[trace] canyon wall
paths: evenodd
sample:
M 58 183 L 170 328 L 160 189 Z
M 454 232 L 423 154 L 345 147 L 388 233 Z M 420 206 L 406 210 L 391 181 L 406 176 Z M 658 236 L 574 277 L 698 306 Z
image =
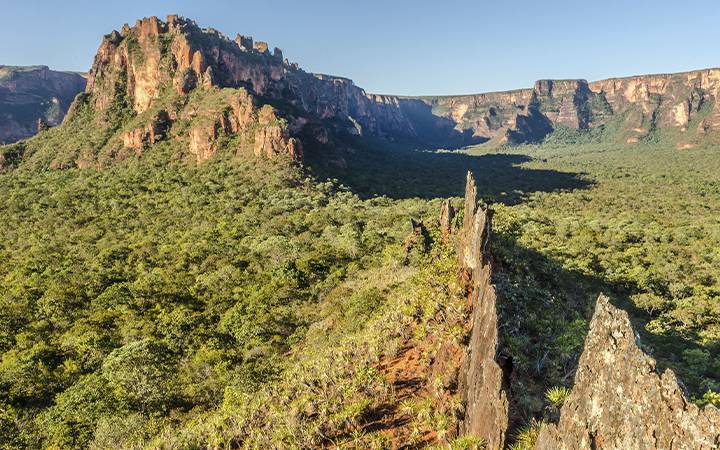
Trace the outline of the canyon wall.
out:
M 0 143 L 11 143 L 31 136 L 38 132 L 38 128 L 42 129 L 47 126 L 55 126 L 61 122 L 75 96 L 85 88 L 86 80 L 81 74 L 75 73 L 54 71 L 45 66 L 25 67 L 0 66 Z
M 173 15 L 163 21 L 155 17 L 144 18 L 104 36 L 89 74 L 85 91 L 72 106 L 66 119 L 69 124 L 91 114 L 94 129 L 101 133 L 95 148 L 80 155 L 76 149 L 58 149 L 71 156 L 50 163 L 51 168 L 96 166 L 131 156 L 140 157 L 151 147 L 164 141 L 178 141 L 187 149 L 186 153 L 199 164 L 215 155 L 228 144 L 237 155 L 246 153 L 271 158 L 282 155 L 300 160 L 306 148 L 335 155 L 340 160 L 342 151 L 358 138 L 374 138 L 386 141 L 421 142 L 438 138 L 443 142 L 462 138 L 451 120 L 433 115 L 430 106 L 421 101 L 369 94 L 346 78 L 305 72 L 296 64 L 290 63 L 276 47 L 271 54 L 268 44 L 240 34 L 233 40 L 210 28 L 200 28 L 194 21 Z M 31 152 L 23 147 L 24 157 Z
M 452 148 L 491 140 L 511 144 L 540 141 L 559 126 L 582 131 L 615 122 L 614 139 L 633 144 L 657 129 L 672 129 L 680 132 L 678 147 L 690 148 L 700 139 L 720 129 L 720 107 L 716 102 L 720 85 L 720 68 L 676 74 L 629 77 L 592 82 L 581 80 L 540 80 L 530 89 L 460 96 L 408 97 L 370 94 L 345 77 L 309 73 L 284 58 L 282 50 L 240 34 L 233 40 L 211 28 L 201 28 L 193 21 L 172 14 L 164 21 L 151 16 L 105 36 L 96 55 L 78 111 L 86 102 L 96 113 L 114 122 L 107 114 L 129 106 L 130 114 L 139 117 L 132 129 L 123 130 L 124 135 L 108 143 L 115 155 L 140 154 L 144 148 L 172 135 L 170 130 L 183 114 L 162 104 L 171 96 L 188 97 L 199 90 L 242 89 L 249 94 L 255 116 L 242 127 L 243 142 L 253 149 L 258 141 L 257 154 L 272 155 L 278 152 L 300 156 L 304 148 L 321 148 L 333 152 L 353 145 L 357 138 L 372 138 L 427 148 Z M 0 141 L 10 142 L 36 133 L 39 119 L 50 125 L 58 125 L 76 93 L 83 88 L 85 81 L 78 74 L 65 74 L 38 68 L 9 75 L 10 70 L 0 68 Z M 216 119 L 183 137 L 200 161 L 215 153 L 218 139 L 238 133 L 230 115 L 223 119 L 224 112 L 214 114 Z M 256 135 L 257 113 L 265 104 L 272 107 L 280 129 Z M 159 115 L 163 118 L 160 128 L 152 116 Z
M 624 142 L 635 143 L 656 129 L 675 129 L 682 133 L 688 142 L 720 128 L 720 106 L 717 101 L 720 90 L 720 68 L 673 74 L 649 75 L 604 80 L 589 83 L 584 80 L 539 80 L 531 89 L 462 96 L 418 97 L 432 107 L 434 114 L 453 119 L 458 130 L 465 131 L 470 130 L 476 137 L 514 143 L 540 140 L 559 125 L 573 129 L 587 129 L 606 124 L 616 118 L 619 122 L 619 135 Z

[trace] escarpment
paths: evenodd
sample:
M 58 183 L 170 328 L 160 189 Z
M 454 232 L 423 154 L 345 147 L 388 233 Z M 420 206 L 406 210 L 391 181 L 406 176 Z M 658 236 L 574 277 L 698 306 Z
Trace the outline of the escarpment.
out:
M 531 89 L 460 96 L 434 97 L 403 97 L 368 93 L 345 77 L 309 73 L 287 60 L 281 50 L 242 34 L 232 39 L 211 28 L 201 28 L 193 21 L 172 14 L 164 21 L 151 16 L 105 36 L 98 50 L 84 91 L 69 108 L 72 98 L 86 82 L 77 74 L 50 73 L 47 69 L 27 71 L 8 77 L 6 68 L 0 71 L 0 142 L 10 142 L 36 134 L 38 119 L 48 125 L 58 125 L 67 110 L 66 124 L 76 123 L 75 137 L 92 130 L 88 145 L 63 138 L 52 144 L 59 155 L 42 154 L 42 164 L 55 168 L 100 165 L 133 155 L 140 157 L 159 142 L 181 142 L 187 156 L 199 163 L 217 154 L 221 147 L 231 145 L 230 153 L 299 158 L 304 154 L 321 155 L 313 160 L 330 160 L 345 168 L 344 154 L 360 147 L 358 138 L 409 144 L 416 148 L 456 148 L 489 140 L 510 144 L 539 141 L 559 128 L 586 130 L 615 124 L 609 138 L 634 144 L 658 129 L 677 129 L 677 148 L 690 149 L 705 139 L 713 139 L 720 126 L 720 107 L 717 102 L 720 85 L 720 68 L 669 75 L 651 75 L 590 82 L 583 80 L 539 80 Z M 3 167 L 12 166 L 38 152 L 34 145 L 4 151 Z M 33 79 L 48 91 L 39 104 L 19 88 L 21 79 Z M 213 94 L 228 89 L 238 93 L 237 100 Z M 243 102 L 250 115 L 238 114 L 237 102 Z M 202 119 L 203 109 L 189 105 L 203 104 L 209 115 Z M 268 111 L 265 106 L 273 107 L 272 118 Z
M 464 417 L 460 427 L 461 434 L 479 436 L 486 440 L 487 448 L 494 449 L 503 448 L 506 438 L 509 414 L 508 389 L 509 373 L 511 369 L 511 361 L 501 356 L 499 350 L 497 300 L 496 290 L 492 278 L 492 258 L 490 252 L 490 242 L 492 211 L 488 209 L 482 209 L 477 206 L 477 191 L 472 174 L 468 172 L 465 199 L 465 213 L 459 246 L 461 278 L 468 290 L 468 297 L 472 306 L 470 339 L 459 375 L 459 389 L 465 409 Z
M 170 123 L 189 115 L 183 111 L 183 102 L 190 102 L 202 92 L 230 89 L 245 92 L 216 104 L 214 116 L 203 129 L 192 128 L 188 136 L 192 152 L 201 160 L 215 153 L 216 142 L 222 134 L 234 136 L 251 121 L 258 129 L 241 137 L 240 141 L 248 143 L 255 154 L 271 157 L 276 154 L 285 154 L 298 158 L 302 153 L 302 141 L 312 147 L 343 147 L 338 143 L 354 136 L 372 137 L 387 140 L 408 140 L 417 142 L 424 137 L 439 134 L 441 139 L 450 140 L 457 133 L 450 121 L 433 115 L 426 103 L 396 97 L 369 94 L 346 78 L 305 72 L 296 64 L 289 62 L 277 47 L 271 54 L 267 43 L 254 41 L 252 37 L 239 35 L 233 40 L 212 29 L 201 29 L 192 21 L 176 16 L 168 16 L 166 23 L 154 17 L 142 19 L 133 27 L 125 26 L 121 32 L 115 31 L 104 38 L 89 76 L 86 92 L 94 110 L 106 111 L 118 103 L 119 95 L 127 103 L 131 115 L 142 118 L 172 96 L 180 98 L 168 112 Z M 237 115 L 239 101 L 252 110 L 249 118 L 245 113 Z M 138 139 L 128 139 L 136 147 Z
M 668 369 L 661 375 L 657 372 L 655 360 L 643 352 L 638 345 L 638 337 L 631 325 L 627 313 L 612 306 L 605 296 L 599 297 L 575 378 L 574 388 L 561 409 L 559 423 L 542 427 L 535 449 L 539 450 L 582 449 L 686 449 L 707 450 L 720 448 L 720 411 L 710 405 L 700 408 L 686 400 L 673 372 Z
M 240 34 L 233 41 L 212 28 L 202 29 L 195 22 L 173 15 L 162 21 L 155 17 L 145 18 L 105 36 L 96 54 L 84 93 L 77 98 L 64 121 L 69 134 L 87 136 L 88 145 L 60 139 L 54 145 L 57 153 L 34 156 L 52 168 L 101 165 L 132 156 L 141 157 L 152 147 L 165 142 L 178 143 L 186 157 L 200 163 L 226 148 L 233 154 L 251 154 L 268 158 L 283 156 L 300 160 L 306 149 L 334 153 L 342 151 L 357 137 L 370 137 L 382 140 L 419 142 L 429 136 L 450 140 L 458 135 L 449 119 L 433 116 L 429 106 L 421 101 L 369 94 L 346 78 L 306 72 L 286 59 L 279 48 L 270 53 L 268 44 Z M 3 165 L 13 165 L 38 153 L 36 145 L 22 147 L 21 155 Z
M 213 29 L 199 29 L 193 21 L 170 15 L 165 23 L 154 17 L 139 20 L 134 27 L 124 26 L 121 32 L 115 31 L 105 37 L 97 53 L 89 78 L 84 100 L 98 116 L 108 116 L 119 107 L 125 107 L 125 113 L 132 118 L 122 131 L 120 142 L 109 139 L 106 148 L 121 145 L 122 149 L 108 149 L 111 155 L 125 155 L 128 149 L 138 155 L 162 139 L 171 138 L 184 144 L 190 156 L 200 163 L 216 155 L 220 147 L 231 141 L 236 154 L 246 153 L 271 158 L 281 154 L 297 159 L 302 155 L 300 140 L 291 136 L 289 120 L 266 99 L 273 89 L 279 92 L 282 87 L 274 85 L 290 71 L 298 70 L 283 60 L 280 53 L 271 56 L 263 47 L 255 45 L 249 37 L 232 41 Z
M 27 138 L 48 127 L 60 124 L 68 110 L 75 96 L 85 88 L 86 80 L 80 73 L 54 71 L 45 66 L 25 67 L 0 66 L 0 143 L 10 143 Z
M 680 140 L 691 142 L 709 133 L 720 129 L 720 105 L 717 100 L 720 90 L 720 68 L 673 74 L 649 75 L 603 80 L 589 83 L 584 80 L 540 80 L 530 89 L 461 96 L 419 97 L 431 107 L 435 115 L 452 118 L 458 130 L 469 131 L 476 137 L 514 143 L 540 140 L 558 127 L 584 130 L 607 124 L 614 119 L 619 122 L 617 138 L 627 143 L 635 143 L 656 129 L 676 129 L 681 133 Z

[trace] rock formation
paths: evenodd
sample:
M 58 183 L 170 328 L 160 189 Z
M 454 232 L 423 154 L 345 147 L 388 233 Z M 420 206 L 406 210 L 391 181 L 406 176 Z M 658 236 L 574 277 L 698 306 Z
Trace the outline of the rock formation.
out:
M 633 144 L 654 129 L 675 128 L 686 134 L 682 137 L 691 140 L 710 131 L 720 130 L 720 68 L 673 74 L 650 75 L 610 79 L 588 83 L 584 80 L 539 80 L 531 89 L 462 96 L 424 97 L 418 98 L 431 106 L 436 115 L 451 118 L 459 131 L 470 131 L 478 137 L 512 143 L 539 140 L 560 125 L 574 129 L 586 129 L 605 124 L 616 116 L 622 121 L 620 139 Z
M 558 425 L 549 424 L 542 428 L 536 446 L 536 450 L 587 449 L 685 449 L 708 450 L 720 448 L 720 411 L 710 405 L 700 409 L 686 400 L 673 372 L 668 369 L 661 375 L 657 372 L 655 361 L 640 349 L 637 336 L 631 325 L 627 313 L 612 306 L 602 295 L 598 301 L 576 375 L 571 394 L 562 407 Z
M 598 301 L 576 374 L 574 387 L 561 409 L 559 423 L 543 425 L 536 446 L 538 450 L 610 449 L 696 449 L 707 450 L 720 448 L 720 412 L 713 406 L 699 408 L 687 400 L 672 370 L 658 374 L 655 361 L 641 350 L 627 313 L 612 306 L 602 295 Z M 493 281 L 493 264 L 490 249 L 492 211 L 477 208 L 476 189 L 472 175 L 468 173 L 465 198 L 465 213 L 458 251 L 461 280 L 466 287 L 472 308 L 470 340 L 464 356 L 459 376 L 459 389 L 465 408 L 459 433 L 485 438 L 488 449 L 502 449 L 506 443 L 509 424 L 509 402 L 512 362 L 499 345 L 498 325 L 502 318 L 498 315 L 496 290 Z M 448 207 L 443 205 L 441 218 Z
M 267 43 L 240 34 L 232 41 L 214 29 L 201 29 L 195 22 L 173 15 L 162 21 L 155 17 L 138 20 L 134 26 L 126 25 L 104 37 L 95 57 L 85 90 L 70 110 L 66 123 L 79 119 L 78 111 L 89 111 L 94 121 L 92 128 L 104 134 L 94 156 L 86 150 L 81 158 L 79 149 L 65 148 L 57 149 L 66 155 L 62 162 L 52 162 L 53 167 L 79 166 L 80 159 L 85 166 L 101 164 L 133 155 L 142 156 L 150 147 L 163 140 L 178 141 L 187 148 L 186 154 L 201 164 L 230 142 L 236 154 L 252 154 L 268 158 L 284 155 L 298 160 L 308 148 L 334 152 L 345 147 L 351 136 L 367 136 L 387 140 L 422 140 L 430 130 L 439 130 L 449 138 L 456 133 L 450 121 L 433 116 L 429 106 L 422 101 L 367 94 L 349 79 L 305 72 L 296 64 L 290 64 L 277 47 L 271 54 Z M 426 120 L 420 133 L 415 124 L 419 116 Z
M 235 88 L 247 88 L 251 94 L 289 103 L 301 112 L 318 116 L 323 119 L 333 118 L 342 119 L 352 116 L 366 131 L 378 134 L 413 135 L 412 126 L 397 108 L 397 99 L 368 95 L 349 80 L 333 76 L 308 74 L 294 65 L 286 65 L 278 48 L 271 56 L 267 43 L 238 35 L 234 42 L 212 29 L 200 29 L 193 21 L 170 15 L 165 23 L 154 17 L 139 20 L 134 27 L 125 28 L 123 32 L 114 32 L 106 36 L 99 49 L 89 77 L 87 91 L 95 93 L 94 103 L 101 109 L 110 102 L 114 93 L 110 86 L 124 89 L 131 100 L 135 112 L 142 113 L 160 96 L 163 86 L 170 84 L 181 94 L 201 85 Z
M 86 80 L 81 74 L 66 72 L 53 71 L 44 66 L 32 67 L 22 67 L 0 66 L 0 143 L 11 143 L 34 135 L 38 130 L 38 122 L 50 126 L 58 125 L 62 120 L 75 96 L 85 88 Z
M 720 85 L 720 68 L 679 74 L 619 78 L 589 83 L 583 80 L 539 80 L 532 89 L 463 96 L 433 97 L 405 97 L 369 94 L 346 78 L 304 72 L 298 65 L 285 60 L 282 50 L 240 34 L 233 41 L 212 28 L 202 29 L 195 22 L 171 14 L 164 22 L 151 16 L 106 35 L 99 48 L 83 94 L 70 110 L 69 119 L 89 108 L 95 120 L 93 127 L 110 136 L 98 139 L 93 149 L 57 149 L 66 156 L 56 166 L 94 165 L 93 159 L 105 161 L 133 154 L 140 156 L 160 140 L 180 140 L 198 163 L 216 154 L 221 143 L 233 142 L 235 154 L 254 154 L 272 158 L 283 154 L 297 159 L 307 152 L 339 153 L 328 158 L 342 168 L 345 164 L 341 153 L 355 144 L 358 136 L 435 148 L 451 148 L 492 139 L 509 144 L 541 140 L 556 128 L 589 129 L 615 120 L 621 122 L 617 139 L 633 144 L 657 128 L 676 128 L 682 131 L 676 148 L 689 149 L 720 127 L 720 107 L 716 102 Z M 43 68 L 19 71 L 0 67 L 0 141 L 12 141 L 33 135 L 39 117 L 51 126 L 57 125 L 84 81 L 78 74 L 58 74 Z M 238 100 L 212 94 L 228 89 L 238 93 Z M 43 85 L 42 102 L 26 86 Z M 199 91 L 221 103 L 205 102 L 203 112 Z M 17 150 L 12 166 L 24 157 L 24 151 Z M 237 102 L 250 112 L 238 116 Z M 273 106 L 272 115 L 262 110 L 265 105 Z M 167 114 L 159 123 L 157 114 L 163 112 Z
M 450 238 L 451 234 L 453 230 L 453 224 L 456 212 L 450 200 L 446 199 L 442 204 L 439 218 L 439 222 L 441 234 L 444 242 L 448 242 Z
M 201 163 L 229 144 L 235 154 L 253 154 L 269 158 L 333 153 L 327 159 L 344 168 L 343 152 L 364 137 L 436 148 L 451 148 L 492 139 L 509 144 L 541 140 L 559 126 L 584 130 L 616 120 L 622 122 L 617 138 L 625 142 L 636 142 L 656 128 L 674 128 L 682 131 L 677 149 L 692 149 L 697 141 L 720 127 L 720 106 L 716 106 L 720 81 L 720 68 L 681 74 L 622 78 L 589 83 L 583 80 L 541 80 L 531 89 L 464 96 L 414 98 L 369 94 L 345 77 L 308 73 L 285 59 L 281 50 L 239 34 L 233 41 L 212 28 L 202 29 L 193 21 L 172 15 L 165 22 L 150 16 L 104 36 L 89 74 L 85 91 L 70 108 L 65 122 L 91 115 L 95 123 L 87 128 L 99 130 L 92 149 L 56 148 L 63 156 L 49 164 L 54 167 L 94 166 L 132 155 L 142 156 L 150 147 L 163 140 L 179 141 L 196 162 Z M 32 135 L 39 117 L 51 126 L 58 125 L 72 97 L 85 81 L 77 74 L 50 75 L 44 68 L 17 74 L 0 68 L 0 140 L 10 141 Z M 16 119 L 24 116 L 22 79 L 37 79 L 65 93 L 45 99 L 24 125 Z M 5 165 L 13 166 L 35 151 L 31 146 L 8 150 Z M 53 160 L 52 155 L 44 155 L 43 161 Z
M 465 199 L 465 217 L 460 243 L 460 257 L 461 277 L 468 289 L 472 308 L 470 340 L 459 375 L 459 388 L 465 407 L 465 414 L 460 429 L 460 433 L 482 437 L 486 440 L 488 449 L 500 449 L 504 446 L 508 425 L 508 413 L 509 405 L 507 391 L 511 364 L 509 360 L 501 357 L 499 351 L 497 302 L 496 291 L 492 279 L 492 260 L 489 247 L 492 211 L 477 208 L 475 183 L 471 173 L 468 172 Z

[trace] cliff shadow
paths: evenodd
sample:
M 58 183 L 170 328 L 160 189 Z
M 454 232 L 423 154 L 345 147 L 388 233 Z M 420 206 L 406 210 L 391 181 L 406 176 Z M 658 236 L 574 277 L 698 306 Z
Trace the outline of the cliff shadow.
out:
M 319 155 L 308 155 L 306 162 L 314 173 L 322 178 L 336 179 L 361 197 L 368 198 L 384 195 L 394 199 L 417 198 L 431 199 L 463 196 L 465 187 L 465 176 L 468 170 L 474 172 L 479 194 L 488 201 L 505 203 L 509 205 L 521 202 L 531 192 L 551 192 L 589 188 L 593 183 L 581 173 L 562 172 L 553 170 L 523 168 L 522 164 L 531 161 L 530 156 L 514 154 L 494 154 L 474 156 L 459 152 L 426 150 L 419 150 L 407 145 L 385 144 L 359 146 L 334 161 Z

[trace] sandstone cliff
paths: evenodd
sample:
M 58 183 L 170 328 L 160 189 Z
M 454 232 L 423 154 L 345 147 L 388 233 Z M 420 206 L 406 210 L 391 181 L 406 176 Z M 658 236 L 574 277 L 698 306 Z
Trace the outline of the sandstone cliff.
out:
M 165 141 L 180 142 L 198 163 L 211 157 L 227 144 L 235 154 L 247 153 L 272 158 L 282 154 L 298 159 L 306 152 L 327 156 L 343 168 L 343 152 L 356 144 L 359 137 L 412 144 L 416 147 L 449 148 L 491 140 L 512 144 L 540 140 L 559 127 L 584 130 L 617 122 L 613 139 L 633 144 L 657 129 L 677 130 L 678 148 L 691 148 L 720 127 L 720 106 L 716 103 L 720 86 L 720 68 L 670 75 L 639 76 L 588 83 L 583 80 L 541 80 L 531 89 L 463 96 L 414 98 L 369 94 L 346 78 L 307 72 L 285 59 L 281 50 L 245 35 L 230 39 L 212 28 L 202 29 L 195 22 L 173 15 L 163 21 L 151 16 L 104 36 L 88 77 L 86 90 L 69 109 L 66 122 L 86 121 L 69 134 L 85 137 L 85 142 L 64 138 L 52 143 L 56 155 L 44 154 L 41 162 L 55 168 L 101 165 L 130 156 L 141 157 L 150 147 Z M 84 80 L 76 74 L 58 74 L 44 68 L 22 71 L 0 70 L 0 140 L 11 141 L 33 135 L 36 129 L 58 124 Z M 3 151 L 3 166 L 13 165 L 37 152 L 37 146 L 25 145 Z M 42 95 L 26 87 L 42 85 Z
M 438 137 L 444 143 L 462 137 L 449 119 L 435 116 L 423 101 L 368 94 L 347 78 L 305 72 L 296 64 L 291 64 L 277 47 L 271 54 L 267 43 L 254 41 L 253 37 L 238 35 L 233 41 L 212 28 L 202 29 L 193 21 L 172 15 L 164 21 L 151 17 L 140 20 L 133 26 L 126 25 L 104 37 L 89 73 L 85 91 L 71 107 L 65 121 L 73 136 L 85 135 L 85 142 L 79 143 L 72 139 L 59 139 L 54 145 L 57 154 L 38 156 L 34 145 L 28 144 L 3 153 L 21 155 L 20 160 L 34 157 L 53 168 L 98 166 L 131 156 L 140 157 L 153 146 L 164 141 L 177 142 L 186 149 L 185 154 L 200 164 L 226 146 L 236 154 L 253 154 L 269 158 L 284 155 L 299 159 L 307 148 L 337 153 L 358 137 L 370 137 L 383 140 L 420 142 Z M 4 165 L 16 164 L 19 157 L 15 157 Z
M 28 67 L 22 67 L 0 66 L 0 143 L 10 143 L 32 136 L 38 132 L 38 127 L 58 125 L 62 120 L 75 96 L 85 88 L 86 81 L 84 77 L 77 73 L 52 71 L 46 66 Z
M 543 426 L 536 446 L 537 450 L 584 449 L 687 449 L 708 450 L 720 448 L 720 412 L 712 406 L 699 408 L 686 400 L 673 372 L 668 369 L 661 375 L 657 373 L 655 361 L 639 348 L 637 336 L 631 325 L 627 313 L 612 306 L 602 295 L 598 300 L 575 378 L 575 384 L 569 397 L 562 406 L 559 424 Z
M 720 105 L 717 101 L 720 90 L 720 69 L 708 69 L 676 74 L 650 75 L 611 79 L 588 83 L 584 80 L 540 80 L 530 89 L 463 96 L 429 97 L 418 98 L 430 105 L 436 115 L 451 118 L 461 132 L 469 130 L 477 137 L 513 143 L 540 140 L 559 125 L 574 129 L 588 129 L 605 124 L 614 119 L 620 122 L 620 138 L 626 143 L 634 143 L 655 129 L 675 129 L 684 135 L 680 137 L 689 142 L 720 128 Z
M 168 16 L 166 23 L 154 17 L 139 20 L 134 27 L 124 26 L 121 32 L 115 31 L 104 37 L 91 70 L 84 99 L 102 122 L 103 115 L 108 123 L 114 120 L 108 116 L 120 105 L 126 105 L 126 115 L 132 118 L 122 127 L 118 139 L 110 138 L 105 145 L 107 153 L 117 158 L 133 154 L 140 156 L 147 148 L 164 139 L 171 138 L 184 144 L 189 154 L 199 163 L 215 155 L 222 143 L 235 138 L 235 153 L 247 152 L 270 158 L 280 154 L 300 159 L 302 150 L 299 140 L 291 136 L 288 120 L 264 98 L 281 88 L 275 84 L 293 69 L 280 58 L 269 54 L 263 48 L 240 39 L 234 42 L 212 29 L 200 29 L 194 22 L 175 16 Z

